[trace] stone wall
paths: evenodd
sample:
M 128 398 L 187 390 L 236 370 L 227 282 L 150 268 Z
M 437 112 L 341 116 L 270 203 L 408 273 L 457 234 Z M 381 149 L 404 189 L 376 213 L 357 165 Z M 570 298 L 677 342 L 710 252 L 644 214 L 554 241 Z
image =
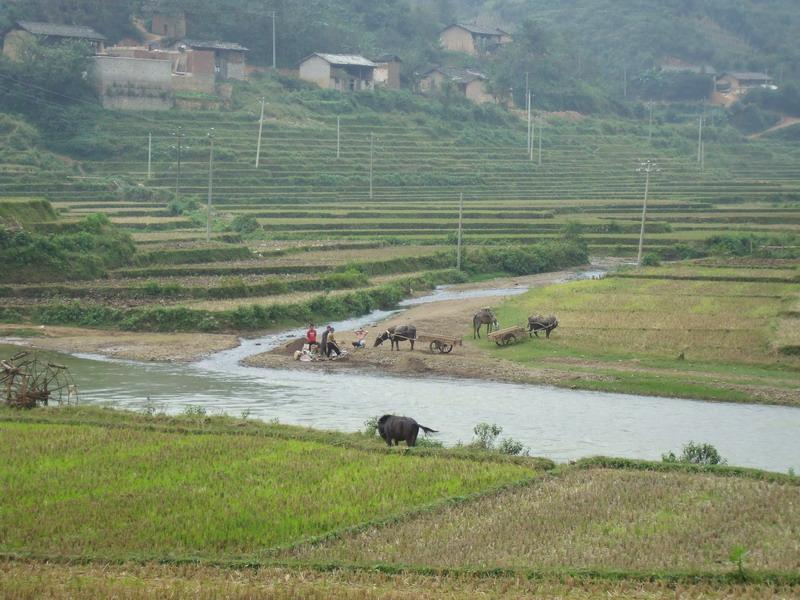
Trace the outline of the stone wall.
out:
M 172 71 L 170 61 L 116 56 L 97 56 L 94 60 L 94 79 L 104 108 L 124 110 L 169 110 L 174 104 L 172 88 Z

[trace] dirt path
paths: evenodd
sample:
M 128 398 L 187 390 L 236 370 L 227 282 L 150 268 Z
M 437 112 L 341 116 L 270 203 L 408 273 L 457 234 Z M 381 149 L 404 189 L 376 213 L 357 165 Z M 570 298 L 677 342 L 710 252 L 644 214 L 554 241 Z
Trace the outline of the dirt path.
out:
M 784 116 L 778 124 L 764 131 L 749 135 L 747 139 L 758 139 L 765 135 L 769 135 L 771 133 L 800 123 L 800 118 Z
M 235 347 L 240 343 L 236 335 L 191 333 L 185 334 L 134 333 L 54 326 L 0 325 L 0 344 L 8 343 L 40 349 L 69 353 L 87 353 L 132 360 L 154 362 L 193 362 L 210 354 Z

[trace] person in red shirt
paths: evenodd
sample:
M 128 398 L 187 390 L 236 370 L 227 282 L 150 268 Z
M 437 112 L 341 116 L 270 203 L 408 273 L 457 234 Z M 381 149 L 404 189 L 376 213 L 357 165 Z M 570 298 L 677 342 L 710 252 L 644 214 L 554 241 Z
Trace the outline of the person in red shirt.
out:
M 317 332 L 313 323 L 311 323 L 307 332 L 306 333 L 306 342 L 309 347 L 309 351 L 314 351 L 318 349 L 317 336 Z

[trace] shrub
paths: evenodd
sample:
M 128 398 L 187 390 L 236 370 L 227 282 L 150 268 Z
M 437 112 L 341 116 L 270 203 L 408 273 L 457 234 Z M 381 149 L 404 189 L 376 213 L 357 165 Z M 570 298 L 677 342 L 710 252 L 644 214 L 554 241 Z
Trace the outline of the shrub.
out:
M 706 466 L 711 465 L 724 465 L 727 461 L 721 457 L 716 448 L 710 444 L 697 444 L 691 441 L 683 447 L 681 457 L 677 457 L 672 451 L 662 455 L 662 461 L 670 463 L 680 463 L 700 465 Z
M 661 265 L 661 263 L 659 255 L 655 253 L 649 253 L 644 255 L 641 262 L 642 266 L 656 267 Z
M 235 217 L 230 224 L 229 229 L 238 233 L 245 235 L 254 232 L 260 228 L 257 220 L 253 216 L 241 214 Z

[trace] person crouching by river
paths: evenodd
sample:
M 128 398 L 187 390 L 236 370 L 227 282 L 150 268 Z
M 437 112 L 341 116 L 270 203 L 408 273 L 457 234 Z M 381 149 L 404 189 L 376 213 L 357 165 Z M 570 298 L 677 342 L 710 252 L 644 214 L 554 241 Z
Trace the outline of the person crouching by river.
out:
M 334 354 L 339 357 L 342 353 L 335 339 L 335 335 L 333 327 L 329 325 L 326 330 L 327 336 L 323 338 L 326 340 L 325 347 L 326 356 L 330 358 L 332 354 Z

